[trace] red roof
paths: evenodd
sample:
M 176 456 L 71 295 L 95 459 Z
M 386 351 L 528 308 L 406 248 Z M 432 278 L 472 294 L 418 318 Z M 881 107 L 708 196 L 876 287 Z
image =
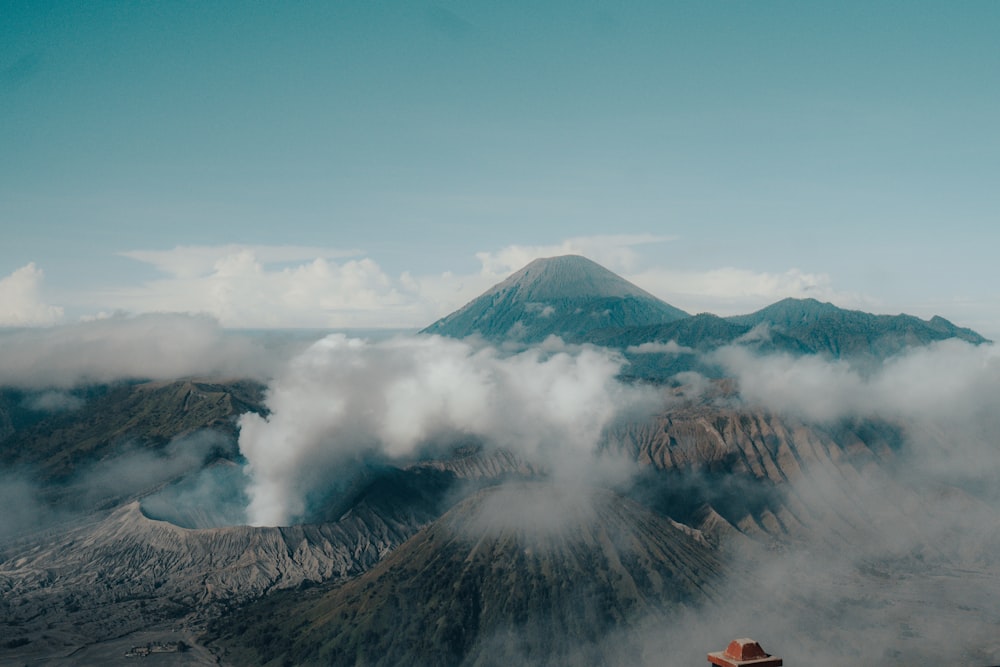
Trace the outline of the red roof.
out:
M 707 658 L 709 662 L 720 667 L 781 667 L 783 663 L 782 659 L 767 654 L 756 641 L 748 638 L 732 640 L 725 651 L 708 653 Z

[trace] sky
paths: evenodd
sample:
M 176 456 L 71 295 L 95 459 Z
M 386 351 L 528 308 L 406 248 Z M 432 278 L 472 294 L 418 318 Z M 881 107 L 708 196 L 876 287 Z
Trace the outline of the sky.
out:
M 421 327 L 448 313 L 535 257 L 573 252 L 588 256 L 689 312 L 746 313 L 788 296 L 815 298 L 873 312 L 940 315 L 994 338 L 1000 335 L 1000 280 L 993 257 L 1000 242 L 1000 2 L 420 2 L 0 2 L 0 326 L 48 326 L 118 314 L 180 312 L 207 314 L 227 328 Z

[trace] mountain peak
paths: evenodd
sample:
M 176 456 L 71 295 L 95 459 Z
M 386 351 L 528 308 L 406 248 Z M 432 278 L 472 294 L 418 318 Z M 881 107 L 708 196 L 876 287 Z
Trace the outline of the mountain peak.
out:
M 591 330 L 612 326 L 637 326 L 669 322 L 688 317 L 687 313 L 667 304 L 644 290 L 589 259 L 578 255 L 565 255 L 534 260 L 459 310 L 427 327 L 424 332 L 462 338 L 476 333 L 490 340 L 519 340 L 523 342 L 538 342 L 552 334 L 575 340 Z
M 828 302 L 822 302 L 813 298 L 800 298 L 788 297 L 751 314 L 729 317 L 729 321 L 750 325 L 754 325 L 766 322 L 771 325 L 790 326 L 813 322 L 827 316 L 848 312 Z
M 532 300 L 608 297 L 638 297 L 656 299 L 652 295 L 588 258 L 578 255 L 564 255 L 536 259 L 491 289 L 487 294 L 503 291 L 516 286 L 523 297 Z

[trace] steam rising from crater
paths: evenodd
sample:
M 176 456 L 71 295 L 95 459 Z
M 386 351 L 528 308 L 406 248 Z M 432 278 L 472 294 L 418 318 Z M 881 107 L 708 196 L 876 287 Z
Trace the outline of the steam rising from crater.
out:
M 375 344 L 334 334 L 318 342 L 296 358 L 272 384 L 267 397 L 268 417 L 248 413 L 241 418 L 240 449 L 249 462 L 249 520 L 258 525 L 282 525 L 304 514 L 309 494 L 324 487 L 354 462 L 368 458 L 405 459 L 455 442 L 457 438 L 473 437 L 491 446 L 507 448 L 549 469 L 554 475 L 578 478 L 594 473 L 593 457 L 605 427 L 621 408 L 645 405 L 652 410 L 654 391 L 622 385 L 616 378 L 624 362 L 615 352 L 591 347 L 571 347 L 553 343 L 504 357 L 497 349 L 434 336 L 399 338 Z

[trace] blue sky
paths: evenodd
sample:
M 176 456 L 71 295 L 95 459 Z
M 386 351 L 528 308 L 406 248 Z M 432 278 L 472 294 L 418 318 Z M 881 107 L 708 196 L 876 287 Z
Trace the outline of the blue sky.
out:
M 786 296 L 809 296 L 878 312 L 936 315 L 1000 336 L 1000 279 L 994 258 L 1000 239 L 1000 2 L 840 2 L 366 2 L 280 3 L 0 2 L 0 325 L 47 324 L 112 312 L 207 311 L 227 326 L 421 326 L 453 309 L 538 254 L 581 251 L 681 308 L 725 314 L 751 310 Z

